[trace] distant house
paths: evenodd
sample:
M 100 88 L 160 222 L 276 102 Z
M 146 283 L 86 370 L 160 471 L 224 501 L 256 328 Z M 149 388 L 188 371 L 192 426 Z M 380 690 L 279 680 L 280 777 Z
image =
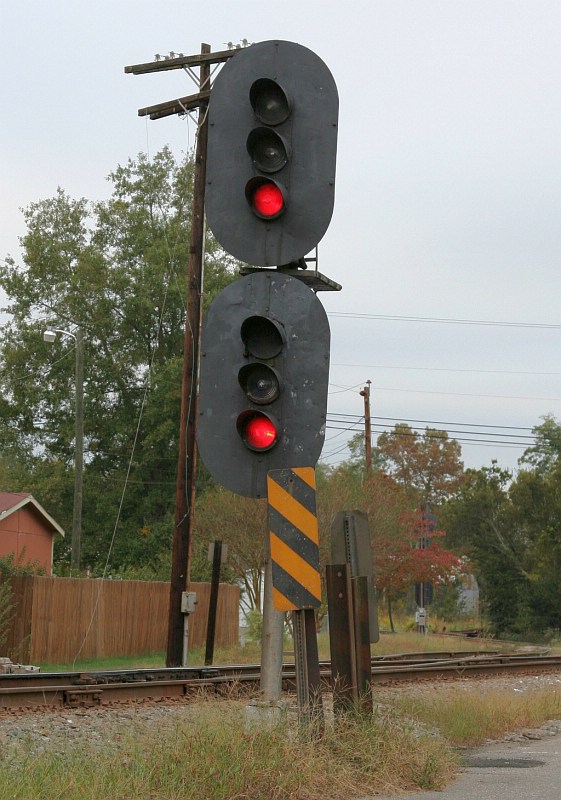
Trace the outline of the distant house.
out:
M 48 576 L 52 574 L 53 551 L 55 536 L 65 536 L 64 531 L 32 495 L 28 493 L 10 493 L 0 492 L 0 556 L 5 556 L 13 554 L 16 560 L 24 564 L 29 563 L 37 563 Z
M 468 614 L 474 616 L 479 616 L 479 587 L 475 576 L 471 574 L 461 575 L 459 582 L 459 604 L 463 611 Z

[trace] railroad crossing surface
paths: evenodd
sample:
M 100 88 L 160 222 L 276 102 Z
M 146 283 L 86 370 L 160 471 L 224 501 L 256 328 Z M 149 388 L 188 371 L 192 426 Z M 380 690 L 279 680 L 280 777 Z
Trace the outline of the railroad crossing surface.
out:
M 531 800 L 558 800 L 561 796 L 561 734 L 527 742 L 512 741 L 492 743 L 466 752 L 464 758 L 464 769 L 458 780 L 442 792 L 433 791 L 388 797 L 377 796 L 375 800 L 446 800 Z M 365 797 L 359 800 L 371 800 Z

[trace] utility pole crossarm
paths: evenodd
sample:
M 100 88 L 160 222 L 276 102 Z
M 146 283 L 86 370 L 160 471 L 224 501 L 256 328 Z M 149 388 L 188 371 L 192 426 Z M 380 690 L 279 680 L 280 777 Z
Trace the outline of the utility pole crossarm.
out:
M 137 75 L 197 66 L 214 64 L 226 61 L 235 55 L 237 51 L 236 49 L 213 52 L 208 54 L 204 53 L 188 56 L 180 56 L 176 58 L 165 58 L 146 63 L 124 66 L 124 73 Z
M 150 106 L 138 110 L 138 116 L 149 116 L 153 120 L 176 114 L 182 114 L 206 104 L 210 97 L 210 89 L 196 94 Z
M 147 63 L 125 66 L 123 71 L 127 74 L 139 75 L 184 68 L 190 69 L 197 66 L 209 69 L 210 65 L 224 62 L 230 59 L 237 53 L 236 49 L 205 53 L 187 56 L 182 55 L 174 58 L 164 58 Z M 205 90 L 192 95 L 168 101 L 151 106 L 138 109 L 138 115 L 142 117 L 147 116 L 154 120 L 177 114 L 181 114 L 200 107 L 208 103 L 210 96 L 210 90 Z

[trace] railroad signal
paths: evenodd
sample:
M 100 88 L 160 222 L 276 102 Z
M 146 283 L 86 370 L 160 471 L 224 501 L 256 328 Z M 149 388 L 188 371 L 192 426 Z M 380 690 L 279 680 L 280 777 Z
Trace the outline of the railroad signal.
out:
M 271 469 L 315 466 L 324 442 L 327 399 L 330 333 L 326 313 L 316 295 L 298 279 L 274 271 L 253 273 L 232 283 L 215 298 L 207 313 L 202 335 L 199 402 L 198 447 L 205 465 L 216 480 L 230 490 L 243 495 L 255 497 L 267 497 L 267 472 Z
M 265 41 L 241 50 L 224 66 L 214 82 L 210 97 L 206 198 L 206 212 L 209 226 L 224 249 L 240 260 L 259 266 L 281 266 L 298 261 L 316 246 L 327 230 L 333 212 L 338 112 L 338 97 L 336 85 L 328 68 L 316 54 L 301 45 L 284 41 Z
M 415 583 L 415 601 L 417 606 L 421 607 L 425 607 L 429 605 L 433 602 L 433 583 L 428 582 Z

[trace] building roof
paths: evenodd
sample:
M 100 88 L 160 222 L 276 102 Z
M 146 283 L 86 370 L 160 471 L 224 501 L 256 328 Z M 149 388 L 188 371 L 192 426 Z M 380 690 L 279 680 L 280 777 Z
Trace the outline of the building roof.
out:
M 53 533 L 59 534 L 64 537 L 65 533 L 61 526 L 55 521 L 34 497 L 29 493 L 20 493 L 0 492 L 0 520 L 4 519 L 27 505 L 31 505 L 34 509 L 43 519 L 47 525 L 53 529 Z

